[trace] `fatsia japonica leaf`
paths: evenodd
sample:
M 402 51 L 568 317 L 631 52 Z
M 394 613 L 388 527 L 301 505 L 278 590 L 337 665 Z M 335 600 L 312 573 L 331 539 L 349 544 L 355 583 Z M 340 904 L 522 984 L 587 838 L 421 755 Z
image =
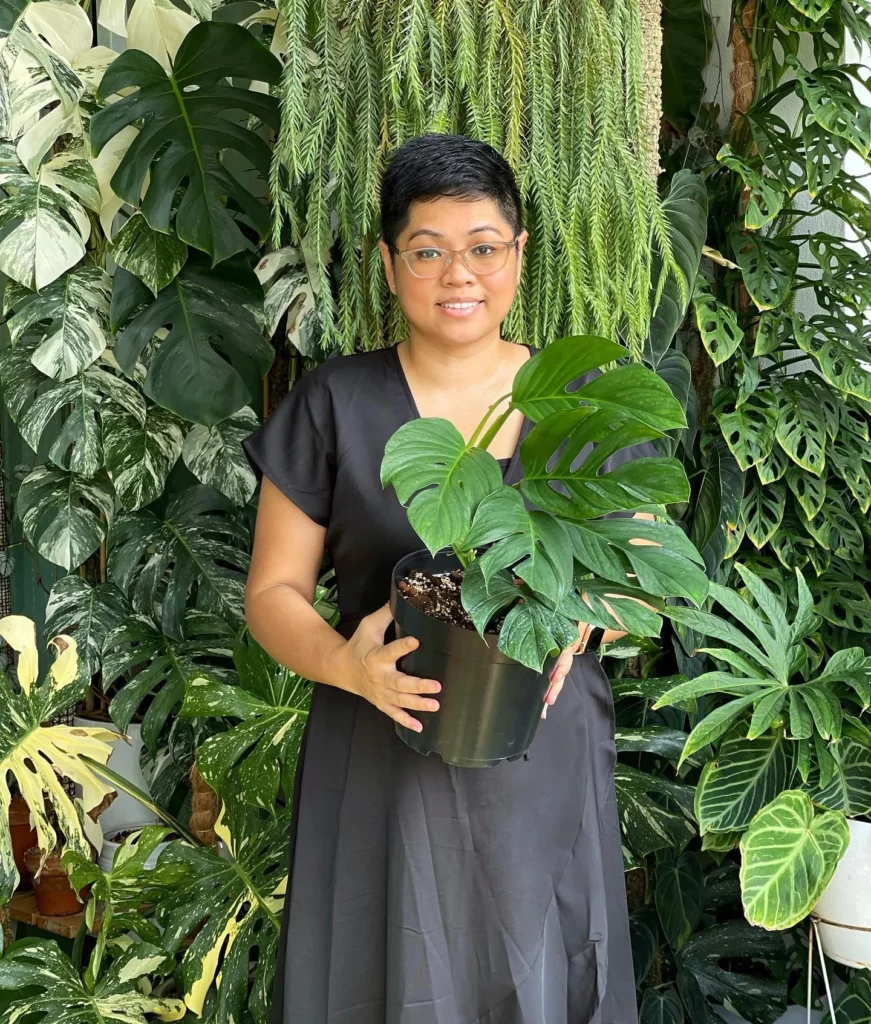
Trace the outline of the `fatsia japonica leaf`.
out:
M 32 1021 L 36 1024 L 86 1024 L 147 1024 L 149 1020 L 178 1021 L 185 1015 L 185 1006 L 180 999 L 143 993 L 137 982 L 149 979 L 166 960 L 166 955 L 159 947 L 146 943 L 134 943 L 116 958 L 91 990 L 85 984 L 80 974 L 55 942 L 41 939 L 24 939 L 13 944 L 0 960 L 0 990 L 12 991 L 11 999 L 4 1002 L 10 1024 L 20 1020 Z
M 260 378 L 268 371 L 275 353 L 264 338 L 258 321 L 262 304 L 262 289 L 247 263 L 241 259 L 228 260 L 211 270 L 201 258 L 191 257 L 176 278 L 154 298 L 143 284 L 123 270 L 116 273 L 112 304 L 113 327 L 124 326 L 113 352 L 126 375 L 133 376 L 138 359 L 144 357 L 148 368 L 144 389 L 151 399 L 185 419 L 211 426 L 241 410 L 253 398 L 248 380 Z M 158 329 L 168 328 L 167 336 L 145 351 Z
M 70 634 L 76 640 L 81 673 L 89 679 L 101 667 L 103 647 L 106 637 L 130 611 L 128 602 L 113 583 L 104 583 L 93 586 L 77 573 L 72 573 L 58 580 L 53 586 L 45 611 L 46 616 L 45 633 L 48 637 L 60 634 Z
M 41 465 L 31 472 L 22 483 L 18 495 L 18 511 L 25 534 L 44 558 L 68 570 L 83 563 L 99 546 L 105 536 L 107 523 L 111 523 L 114 515 L 114 496 L 108 476 L 102 472 L 89 479 L 48 465 Z
M 207 672 L 216 679 L 225 680 L 228 676 L 235 634 L 221 618 L 191 609 L 184 619 L 185 639 L 176 640 L 157 629 L 147 617 L 140 615 L 129 616 L 107 635 L 103 648 L 103 685 L 106 690 L 115 682 L 123 683 L 108 707 L 113 721 L 125 732 L 137 710 L 147 697 L 153 697 L 144 717 L 142 732 L 143 740 L 151 751 L 155 751 L 158 737 L 168 715 L 184 699 L 186 679 Z
M 115 235 L 109 250 L 109 255 L 115 263 L 142 281 L 155 296 L 173 280 L 185 263 L 188 253 L 187 245 L 174 234 L 153 230 L 140 212 L 129 218 Z
M 197 485 L 177 494 L 169 501 L 163 514 L 145 510 L 119 515 L 111 527 L 108 544 L 109 575 L 129 598 L 136 610 L 159 621 L 164 632 L 178 640 L 184 635 L 183 623 L 186 607 L 190 603 L 199 610 L 217 615 L 233 626 L 241 623 L 245 576 L 248 569 L 248 532 L 227 500 L 208 488 Z
M 102 433 L 104 461 L 117 495 L 125 510 L 134 511 L 156 500 L 163 492 L 166 481 L 182 450 L 183 438 L 181 423 L 174 414 L 158 406 L 148 404 L 142 421 L 128 413 L 120 412 L 104 418 Z
M 283 813 L 274 818 L 235 802 L 224 810 L 215 829 L 233 857 L 229 861 L 207 846 L 196 847 L 180 841 L 172 843 L 162 854 L 158 869 L 183 869 L 174 891 L 159 901 L 157 913 L 166 949 L 173 954 L 183 951 L 179 973 L 186 1006 L 193 1014 L 201 1015 L 207 993 L 215 985 L 217 996 L 213 1019 L 216 1024 L 227 1024 L 244 1019 L 246 1006 L 255 1024 L 266 1024 L 287 875 L 288 814 Z M 250 962 L 256 963 L 250 997 L 249 992 Z
M 468 533 L 475 510 L 484 497 L 502 487 L 502 474 L 498 463 L 488 452 L 476 447 L 469 448 L 457 428 L 447 420 L 439 418 L 418 418 L 405 423 L 391 436 L 386 445 L 380 473 L 382 488 L 392 484 L 401 503 L 407 506 L 409 523 L 433 555 L 443 547 L 462 540 Z
M 71 378 L 94 363 L 109 343 L 109 300 L 111 292 L 111 280 L 101 268 L 85 265 L 67 273 L 39 292 L 27 292 L 19 295 L 7 323 L 13 345 L 19 342 L 24 334 L 39 331 L 39 340 L 31 357 L 32 364 L 47 376 L 61 380 Z M 4 303 L 7 314 L 10 307 Z
M 184 440 L 182 455 L 185 465 L 203 483 L 222 493 L 236 505 L 246 505 L 256 489 L 256 477 L 241 445 L 242 440 L 249 436 L 259 425 L 259 420 L 250 407 L 245 407 L 231 417 L 211 427 L 196 425 L 190 428 Z
M 312 685 L 275 662 L 253 641 L 237 643 L 234 656 L 239 681 L 237 685 L 230 685 L 204 675 L 194 675 L 188 679 L 181 717 L 241 719 L 239 723 L 205 740 L 197 750 L 197 766 L 207 783 L 225 800 L 239 800 L 273 813 L 280 786 L 287 800 L 292 796 L 294 775 L 302 736 L 307 721 Z
M 850 834 L 844 815 L 831 810 L 817 815 L 807 794 L 797 790 L 785 790 L 758 812 L 741 841 L 741 876 L 742 900 L 746 918 L 750 923 L 771 930 L 781 930 L 792 927 L 809 913 L 828 884 L 849 842 Z
M 279 103 L 269 94 L 228 84 L 232 78 L 275 84 L 280 80 L 281 64 L 246 29 L 230 23 L 205 21 L 190 30 L 177 52 L 168 73 L 151 56 L 139 50 L 127 50 L 112 64 L 103 77 L 99 92 L 101 99 L 128 89 L 132 92 L 98 112 L 91 120 L 90 135 L 95 154 L 124 127 L 140 122 L 142 126 L 111 179 L 113 191 L 141 212 L 152 229 L 169 232 L 176 191 L 182 192 L 175 216 L 175 231 L 181 240 L 209 254 L 213 267 L 247 246 L 229 204 L 235 205 L 263 236 L 269 228 L 268 207 L 231 173 L 222 156 L 230 151 L 268 179 L 271 149 L 256 132 L 238 123 L 235 114 L 248 114 L 277 131 Z M 147 173 L 151 175 L 145 196 L 142 191 Z
M 105 765 L 118 734 L 105 729 L 42 724 L 72 707 L 83 698 L 90 681 L 79 673 L 76 643 L 70 636 L 58 636 L 52 642 L 58 654 L 44 679 L 38 682 L 38 656 L 34 623 L 22 616 L 8 616 L 0 620 L 0 637 L 19 654 L 16 687 L 0 672 L 0 816 L 7 821 L 10 798 L 8 775 L 12 774 L 21 796 L 26 799 L 43 856 L 54 849 L 58 839 L 56 829 L 64 835 L 66 846 L 89 856 L 91 850 L 82 820 L 83 812 L 95 808 L 112 789 L 78 758 L 83 753 Z M 19 881 L 8 827 L 0 828 L 0 903 L 7 903 Z M 63 776 L 82 787 L 82 796 L 74 803 L 60 782 Z

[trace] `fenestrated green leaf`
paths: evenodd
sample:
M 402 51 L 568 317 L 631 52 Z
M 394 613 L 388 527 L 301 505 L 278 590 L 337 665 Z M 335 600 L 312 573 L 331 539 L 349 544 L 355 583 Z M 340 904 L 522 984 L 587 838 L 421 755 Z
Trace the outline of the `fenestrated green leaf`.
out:
M 766 311 L 761 314 L 758 323 L 753 352 L 753 358 L 772 354 L 777 351 L 791 340 L 791 321 L 787 315 L 781 311 Z
M 626 764 L 618 763 L 615 767 L 615 783 L 620 822 L 625 842 L 637 856 L 643 857 L 653 852 L 671 847 L 682 849 L 697 834 L 692 817 L 692 787 L 640 771 Z M 678 806 L 678 811 L 670 808 L 657 797 L 666 798 Z
M 785 740 L 781 732 L 769 732 L 753 740 L 734 735 L 726 738 L 721 745 L 716 758 L 705 765 L 696 790 L 695 811 L 701 832 L 726 832 L 745 828 L 757 812 L 790 784 L 794 770 L 794 743 Z
M 15 312 L 7 322 L 13 344 L 17 343 L 26 332 L 40 331 L 40 338 L 31 358 L 32 363 L 47 376 L 62 380 L 72 377 L 92 364 L 109 344 L 108 316 L 111 281 L 102 269 L 92 266 L 83 266 L 70 272 L 39 292 L 24 294 L 15 304 Z
M 188 1010 L 200 1017 L 207 992 L 215 985 L 217 992 L 214 1020 L 218 1024 L 242 1020 L 249 997 L 250 963 L 256 963 L 249 1009 L 254 1021 L 265 1022 L 276 957 L 276 947 L 287 880 L 288 813 L 273 818 L 234 802 L 215 828 L 233 856 L 229 861 L 210 848 L 175 841 L 163 852 L 158 869 L 178 868 L 187 869 L 171 894 L 161 900 L 156 911 L 159 923 L 164 926 L 164 946 L 172 953 L 182 953 L 179 977 Z
M 744 116 L 751 129 L 752 136 L 766 168 L 775 176 L 790 196 L 795 195 L 806 181 L 805 155 L 799 142 L 794 136 L 792 127 L 778 114 L 771 109 L 771 104 L 753 104 Z
M 76 639 L 81 673 L 90 678 L 100 667 L 104 642 L 109 632 L 116 627 L 129 611 L 129 606 L 125 598 L 112 582 L 93 586 L 75 572 L 58 580 L 53 586 L 46 608 L 45 636 L 51 637 L 61 634 L 70 634 Z
M 196 486 L 179 493 L 170 500 L 163 515 L 144 510 L 121 515 L 115 521 L 110 532 L 108 561 L 109 575 L 129 598 L 135 609 L 160 621 L 164 632 L 178 640 L 183 636 L 183 620 L 189 597 L 197 609 L 220 616 L 230 625 L 241 623 L 245 576 L 249 565 L 247 528 L 235 517 L 226 499 L 206 487 Z
M 149 979 L 166 960 L 166 954 L 156 946 L 144 942 L 134 943 L 113 962 L 91 991 L 85 985 L 79 973 L 54 941 L 28 938 L 12 944 L 0 960 L 0 990 L 12 991 L 11 999 L 4 1002 L 10 1024 L 19 1020 L 33 1021 L 37 1024 L 105 1024 L 122 1021 L 126 1024 L 144 1024 L 154 1017 L 166 1021 L 178 1021 L 185 1013 L 184 1003 L 175 998 L 143 994 L 137 983 L 141 979 Z
M 864 559 L 864 539 L 858 525 L 848 511 L 840 494 L 829 485 L 826 494 L 826 499 L 821 509 L 814 518 L 806 522 L 807 529 L 818 543 L 849 563 L 861 563 Z
M 503 486 L 500 465 L 489 453 L 479 448 L 469 448 L 457 428 L 447 420 L 439 418 L 416 418 L 402 425 L 387 442 L 380 472 L 382 488 L 392 484 L 401 503 L 407 505 L 409 523 L 432 554 L 450 544 L 461 541 L 468 533 L 477 507 L 485 497 Z
M 576 572 L 575 585 L 583 600 L 573 593 L 568 596 L 574 603 L 570 608 L 567 601 L 561 606 L 565 612 L 578 620 L 607 629 L 622 631 L 637 637 L 657 637 L 661 633 L 662 621 L 656 610 L 660 604 L 657 598 L 638 588 L 614 583 L 610 581 L 580 578 Z
M 287 800 L 292 796 L 294 775 L 302 734 L 307 720 L 311 694 L 311 684 L 276 663 L 252 641 L 237 645 L 235 658 L 240 684 L 232 686 L 202 675 L 194 675 L 188 679 L 185 699 L 180 713 L 182 717 L 237 718 L 242 722 L 204 740 L 197 752 L 197 766 L 207 783 L 225 800 L 239 800 L 273 813 L 280 785 Z
M 116 264 L 143 281 L 155 296 L 175 278 L 187 259 L 188 248 L 175 234 L 154 230 L 140 213 L 134 213 L 115 235 L 108 253 Z
M 775 483 L 764 486 L 756 474 L 751 474 L 748 490 L 742 502 L 741 514 L 747 536 L 757 549 L 764 547 L 771 539 L 780 526 L 785 512 L 785 486 L 781 483 Z
M 752 167 L 734 151 L 727 142 L 720 149 L 716 156 L 717 161 L 737 173 L 744 182 L 746 197 L 743 225 L 749 231 L 756 231 L 775 220 L 783 207 L 787 197 L 787 191 L 777 178 L 765 174 Z
M 849 831 L 844 816 L 837 812 L 827 812 L 817 815 L 807 794 L 797 790 L 788 790 L 781 793 L 757 814 L 741 841 L 741 874 L 742 900 L 746 918 L 749 922 L 770 930 L 789 929 L 809 913 L 830 881 L 838 862 L 849 844 Z
M 825 468 L 826 434 L 824 418 L 814 392 L 799 381 L 786 380 L 781 384 L 777 394 L 777 420 L 775 433 L 777 440 L 793 461 L 807 471 L 818 477 L 822 475 Z
M 273 84 L 279 81 L 282 66 L 248 30 L 227 22 L 202 22 L 189 32 L 177 52 L 169 74 L 150 55 L 136 49 L 127 50 L 105 71 L 98 94 L 101 100 L 127 89 L 134 90 L 96 113 L 90 123 L 90 138 L 96 155 L 121 129 L 140 121 L 144 125 L 125 154 L 111 180 L 113 192 L 141 211 L 151 228 L 168 233 L 177 189 L 182 192 L 175 216 L 175 229 L 179 239 L 210 254 L 213 266 L 246 248 L 246 240 L 224 200 L 236 204 L 262 235 L 268 231 L 268 208 L 229 171 L 221 156 L 231 150 L 268 179 L 270 150 L 263 138 L 231 117 L 240 112 L 255 117 L 272 129 L 278 129 L 278 105 L 275 98 L 265 93 L 227 84 L 226 80 L 236 78 Z M 151 175 L 146 194 L 142 194 L 147 173 Z
M 772 309 L 782 305 L 792 288 L 798 265 L 798 247 L 792 242 L 763 237 L 758 232 L 741 232 L 733 228 L 729 234 L 736 261 L 740 267 L 745 287 L 759 310 Z
M 847 140 L 861 155 L 867 158 L 871 149 L 871 112 L 856 94 L 848 75 L 839 68 L 807 70 L 793 58 L 786 61 L 795 69 L 797 93 L 804 100 L 816 120 L 828 131 Z
M 738 323 L 735 311 L 719 302 L 708 289 L 699 289 L 694 297 L 694 306 L 697 326 L 706 349 L 715 365 L 721 365 L 732 355 L 739 346 L 743 338 L 743 332 Z
M 720 425 L 724 439 L 742 470 L 747 471 L 752 466 L 768 457 L 774 443 L 777 413 L 773 398 L 768 391 L 755 391 L 740 405 L 736 405 L 736 394 L 732 388 L 719 388 L 715 396 L 714 413 Z
M 102 421 L 124 413 L 140 421 L 145 419 L 145 404 L 139 392 L 130 384 L 99 366 L 93 366 L 65 381 L 53 381 L 46 377 L 33 400 L 19 418 L 18 425 L 23 437 L 34 451 L 38 449 L 43 432 L 51 421 L 68 406 L 73 406 L 61 425 L 49 450 L 49 457 L 59 467 L 87 477 L 93 476 L 103 466 Z
M 841 318 L 825 313 L 819 313 L 807 318 L 799 312 L 793 312 L 792 317 L 795 334 L 795 340 L 800 348 L 815 359 L 824 378 L 836 389 L 864 400 L 871 400 L 871 377 L 865 368 L 871 359 L 871 349 L 863 332 L 854 329 Z
M 147 405 L 143 423 L 127 413 L 119 412 L 104 418 L 102 433 L 105 464 L 122 505 L 127 511 L 133 511 L 151 503 L 162 493 L 169 473 L 182 450 L 183 436 L 178 418 L 159 406 Z
M 782 934 L 753 927 L 741 918 L 706 927 L 695 933 L 679 954 L 679 965 L 682 975 L 689 975 L 703 995 L 720 1005 L 727 1002 L 739 1016 L 756 1024 L 773 1024 L 786 1010 L 787 986 L 783 969 L 788 954 Z M 735 967 L 735 960 L 753 962 L 753 973 L 744 973 Z M 776 964 L 776 979 L 762 967 L 767 962 Z M 692 1024 L 698 1024 L 695 1016 Z
M 510 568 L 533 589 L 557 605 L 566 594 L 572 582 L 573 572 L 573 554 L 568 532 L 561 522 L 542 512 L 528 511 L 519 492 L 509 487 L 502 487 L 483 498 L 475 512 L 470 532 L 463 541 L 463 547 L 474 549 L 487 544 L 491 546 L 478 558 L 486 585 L 496 573 Z
M 755 468 L 760 481 L 766 486 L 782 479 L 791 465 L 791 460 L 779 444 L 775 443 L 766 459 L 757 463 Z
M 678 460 L 670 458 L 639 458 L 602 472 L 603 465 L 616 452 L 657 436 L 658 432 L 637 421 L 624 421 L 615 426 L 610 411 L 582 407 L 549 416 L 531 430 L 522 443 L 521 456 L 525 473 L 521 487 L 524 495 L 539 508 L 571 521 L 595 518 L 616 511 L 647 510 L 671 502 L 688 500 L 689 488 L 685 472 Z M 573 465 L 585 449 L 590 451 L 575 470 Z M 568 493 L 555 490 L 553 483 L 559 483 Z M 559 450 L 556 464 L 552 461 Z
M 103 649 L 103 685 L 106 690 L 119 679 L 123 684 L 108 708 L 113 720 L 123 732 L 146 697 L 160 694 L 160 703 L 153 701 L 146 712 L 142 731 L 143 739 L 153 752 L 160 732 L 168 713 L 184 699 L 186 679 L 207 673 L 219 680 L 227 679 L 229 670 L 227 663 L 232 655 L 234 632 L 217 616 L 191 610 L 184 619 L 185 639 L 176 641 L 159 630 L 142 614 L 128 617 L 107 635 Z M 135 669 L 139 669 L 125 684 L 123 678 Z
M 830 581 L 824 579 L 814 581 L 814 590 L 817 610 L 824 619 L 832 624 L 863 633 L 871 632 L 871 600 L 862 582 L 837 576 Z
M 256 277 L 243 259 L 231 259 L 210 270 L 201 258 L 192 256 L 177 277 L 153 299 L 141 283 L 138 295 L 126 271 L 116 271 L 111 314 L 114 328 L 133 315 L 118 339 L 114 351 L 119 364 L 130 377 L 146 347 L 160 328 L 170 328 L 166 337 L 157 343 L 147 359 L 146 394 L 160 405 L 193 422 L 212 425 L 236 413 L 253 398 L 247 380 L 262 377 L 269 369 L 275 353 L 263 336 L 257 318 L 261 313 L 262 291 Z M 119 280 L 127 289 L 119 292 Z
M 659 861 L 656 868 L 655 902 L 662 928 L 672 948 L 678 950 L 685 944 L 698 924 L 704 904 L 705 880 L 697 855 L 685 852 L 675 859 Z
M 46 464 L 34 469 L 21 484 L 18 497 L 18 513 L 21 518 L 25 534 L 44 558 L 68 570 L 83 563 L 99 546 L 105 535 L 105 523 L 111 523 L 114 512 L 114 497 L 109 479 L 103 472 L 89 479 Z
M 840 176 L 849 146 L 847 140 L 826 130 L 815 118 L 804 118 L 802 133 L 807 175 L 807 186 L 809 197 L 814 198 Z
M 259 421 L 251 408 L 245 407 L 233 416 L 211 427 L 195 425 L 187 432 L 182 450 L 182 457 L 188 468 L 201 482 L 218 490 L 237 505 L 246 505 L 256 489 L 256 478 L 240 443 L 258 427 Z
M 845 428 L 834 441 L 830 441 L 827 451 L 830 459 L 830 468 L 844 481 L 855 498 L 863 515 L 868 512 L 871 505 L 871 477 L 865 460 L 869 453 L 868 439 L 858 436 Z
M 679 996 L 675 989 L 669 988 L 660 991 L 649 987 L 644 993 L 639 1013 L 639 1024 L 683 1024 L 685 1019 L 683 1005 Z
M 595 336 L 563 337 L 551 343 L 522 365 L 514 377 L 511 403 L 536 423 L 557 412 L 575 408 L 579 403 L 574 393 L 568 391 L 569 386 L 590 371 L 628 355 L 627 349 L 617 343 Z
M 826 492 L 826 483 L 825 478 L 818 478 L 796 466 L 790 466 L 785 475 L 785 480 L 787 485 L 793 493 L 807 520 L 813 519 L 820 511 L 825 500 Z
M 871 747 L 866 736 L 852 726 L 846 726 L 842 738 L 828 748 L 835 762 L 833 775 L 825 787 L 809 787 L 808 792 L 813 802 L 832 811 L 840 811 L 851 817 L 871 813 Z

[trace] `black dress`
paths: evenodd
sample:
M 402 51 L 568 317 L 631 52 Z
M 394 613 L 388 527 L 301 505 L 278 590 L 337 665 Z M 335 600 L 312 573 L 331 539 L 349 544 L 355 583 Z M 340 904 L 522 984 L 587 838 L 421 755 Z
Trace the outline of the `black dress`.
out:
M 395 735 L 393 721 L 366 701 L 331 686 L 316 684 L 297 777 L 290 873 L 272 1004 L 271 1024 L 636 1024 L 637 1016 L 613 771 L 615 760 L 613 704 L 608 680 L 593 654 L 576 657 L 560 697 L 540 726 L 526 759 L 485 769 L 458 768 L 412 751 Z M 380 488 L 379 470 L 385 444 L 396 428 L 418 414 L 395 348 L 331 359 L 301 379 L 264 426 L 243 444 L 254 464 L 313 520 L 327 527 L 326 544 L 337 577 L 341 635 L 350 636 L 361 618 L 386 603 L 392 567 L 400 557 L 422 546 L 392 488 Z M 519 445 L 506 467 L 506 483 L 520 480 Z M 521 439 L 533 425 L 525 420 Z

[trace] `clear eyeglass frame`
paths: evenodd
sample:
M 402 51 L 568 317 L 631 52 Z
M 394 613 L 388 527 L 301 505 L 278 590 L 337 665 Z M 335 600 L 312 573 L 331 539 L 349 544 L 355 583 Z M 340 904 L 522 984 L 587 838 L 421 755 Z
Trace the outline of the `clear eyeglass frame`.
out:
M 456 255 L 461 254 L 468 270 L 476 276 L 486 276 L 502 270 L 506 265 L 509 252 L 517 247 L 518 240 L 516 236 L 510 241 L 498 240 L 479 242 L 459 250 L 446 249 L 438 246 L 426 246 L 400 250 L 393 246 L 389 248 L 402 259 L 412 275 L 420 279 L 435 279 L 447 271 Z M 485 271 L 476 270 L 470 263 L 469 256 L 471 251 L 484 246 L 491 246 L 504 253 L 500 263 Z M 432 273 L 421 274 L 411 266 L 411 257 L 418 252 L 440 252 L 441 258 L 432 260 Z

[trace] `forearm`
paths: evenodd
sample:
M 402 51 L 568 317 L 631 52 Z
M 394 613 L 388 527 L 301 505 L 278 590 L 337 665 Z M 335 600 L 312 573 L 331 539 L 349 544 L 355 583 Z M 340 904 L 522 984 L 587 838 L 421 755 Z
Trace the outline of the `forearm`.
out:
M 295 673 L 309 680 L 348 689 L 349 674 L 343 667 L 347 646 L 345 638 L 329 625 L 302 594 L 290 584 L 275 584 L 246 595 L 245 609 L 247 625 L 254 639 L 277 661 Z

